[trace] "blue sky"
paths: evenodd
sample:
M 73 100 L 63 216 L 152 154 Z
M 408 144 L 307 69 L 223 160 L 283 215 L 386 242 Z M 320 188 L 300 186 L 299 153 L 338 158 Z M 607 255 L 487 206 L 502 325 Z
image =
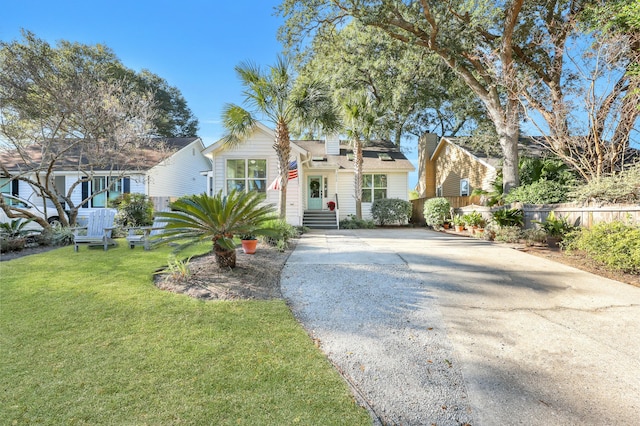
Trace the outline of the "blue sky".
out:
M 20 28 L 26 29 L 52 44 L 59 40 L 73 41 L 91 45 L 99 43 L 109 46 L 126 66 L 135 70 L 147 69 L 165 79 L 180 90 L 200 124 L 200 135 L 207 145 L 214 142 L 224 133 L 219 122 L 223 105 L 228 102 L 241 103 L 241 89 L 233 67 L 240 62 L 249 60 L 261 65 L 271 65 L 282 49 L 275 36 L 282 20 L 274 15 L 274 7 L 279 4 L 279 0 L 187 0 L 179 1 L 115 0 L 107 1 L 85 0 L 21 0 L 3 2 L 0 23 L 0 39 L 4 41 L 21 39 Z

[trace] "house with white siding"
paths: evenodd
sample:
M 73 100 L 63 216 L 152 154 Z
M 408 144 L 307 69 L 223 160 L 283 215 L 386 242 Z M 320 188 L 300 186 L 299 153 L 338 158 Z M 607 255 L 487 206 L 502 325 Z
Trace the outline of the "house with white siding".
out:
M 79 217 L 85 216 L 94 209 L 108 207 L 108 201 L 123 193 L 140 193 L 156 199 L 173 199 L 181 196 L 206 192 L 207 188 L 206 179 L 202 176 L 211 169 L 211 163 L 202 153 L 204 146 L 202 140 L 196 136 L 188 138 L 164 138 L 153 140 L 149 146 L 140 148 L 136 153 L 138 157 L 135 162 L 135 168 L 129 168 L 125 165 L 117 170 L 92 170 L 92 180 L 79 183 L 83 177 L 83 172 L 78 165 L 78 159 L 72 156 L 57 162 L 52 174 L 52 180 L 58 194 L 69 194 L 73 204 L 78 205 L 91 194 L 108 189 L 92 198 L 80 208 Z M 29 165 L 23 164 L 23 160 L 13 152 L 5 152 L 0 155 L 0 160 L 8 174 L 0 177 L 0 192 L 11 194 L 38 204 L 36 190 L 26 182 L 16 177 L 29 175 Z M 39 147 L 33 146 L 30 158 L 34 163 L 38 163 Z
M 338 221 L 356 213 L 356 206 L 354 194 L 354 172 L 353 153 L 348 143 L 340 141 L 335 135 L 324 140 L 291 140 L 291 163 L 295 165 L 297 173 L 291 174 L 287 187 L 287 222 L 297 226 L 302 225 L 336 227 Z M 227 148 L 221 140 L 206 148 L 202 153 L 212 161 L 213 168 L 207 173 L 207 191 L 211 196 L 221 190 L 226 193 L 234 189 L 253 190 L 265 193 L 267 202 L 277 205 L 280 196 L 277 188 L 278 162 L 273 146 L 275 138 L 274 131 L 259 122 L 247 140 L 232 148 Z M 378 140 L 363 149 L 363 197 L 362 210 L 364 218 L 371 218 L 370 208 L 374 200 L 381 198 L 393 198 L 408 199 L 409 185 L 409 174 L 415 168 L 394 144 Z M 328 203 L 333 201 L 335 208 L 331 210 Z

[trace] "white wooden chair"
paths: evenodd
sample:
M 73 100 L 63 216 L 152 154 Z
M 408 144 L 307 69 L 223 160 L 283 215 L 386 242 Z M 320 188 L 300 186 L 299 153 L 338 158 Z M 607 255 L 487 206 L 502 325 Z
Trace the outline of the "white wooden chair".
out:
M 89 214 L 88 219 L 87 226 L 83 227 L 74 228 L 74 249 L 77 253 L 80 244 L 84 244 L 91 246 L 102 245 L 107 252 L 109 245 L 115 245 L 115 241 L 111 237 L 114 227 L 114 223 L 116 211 L 112 209 L 105 209 L 96 210 Z M 86 230 L 86 232 L 81 232 L 81 230 Z
M 151 250 L 152 246 L 162 241 L 159 237 L 164 230 L 166 223 L 163 218 L 155 218 L 152 226 L 142 227 L 134 227 L 128 229 L 128 234 L 126 237 L 127 242 L 132 250 L 136 245 L 142 245 L 145 250 Z

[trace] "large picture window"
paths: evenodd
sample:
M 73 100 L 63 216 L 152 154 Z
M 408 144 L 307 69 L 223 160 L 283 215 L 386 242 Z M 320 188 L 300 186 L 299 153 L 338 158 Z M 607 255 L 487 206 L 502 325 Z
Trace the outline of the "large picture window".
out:
M 363 181 L 362 202 L 369 203 L 379 199 L 387 198 L 387 174 L 363 174 Z
M 108 203 L 114 200 L 122 194 L 129 191 L 128 178 L 120 178 L 103 176 L 93 177 L 91 184 L 91 190 L 93 194 L 104 191 L 94 196 L 91 201 L 91 207 L 98 208 L 108 207 Z M 88 195 L 83 194 L 83 200 Z
M 226 165 L 226 188 L 228 193 L 235 189 L 235 190 L 248 192 L 249 191 L 266 192 L 267 182 L 266 183 L 267 173 L 267 165 L 265 159 L 228 159 Z

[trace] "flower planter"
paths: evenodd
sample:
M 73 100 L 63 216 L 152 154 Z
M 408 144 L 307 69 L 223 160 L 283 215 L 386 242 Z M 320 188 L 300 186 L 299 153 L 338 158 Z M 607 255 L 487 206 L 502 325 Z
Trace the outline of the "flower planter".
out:
M 455 225 L 455 231 L 458 232 L 464 232 L 464 225 Z
M 245 254 L 255 254 L 257 248 L 257 244 L 258 240 L 256 239 L 252 239 L 254 240 L 241 240 L 242 248 Z

